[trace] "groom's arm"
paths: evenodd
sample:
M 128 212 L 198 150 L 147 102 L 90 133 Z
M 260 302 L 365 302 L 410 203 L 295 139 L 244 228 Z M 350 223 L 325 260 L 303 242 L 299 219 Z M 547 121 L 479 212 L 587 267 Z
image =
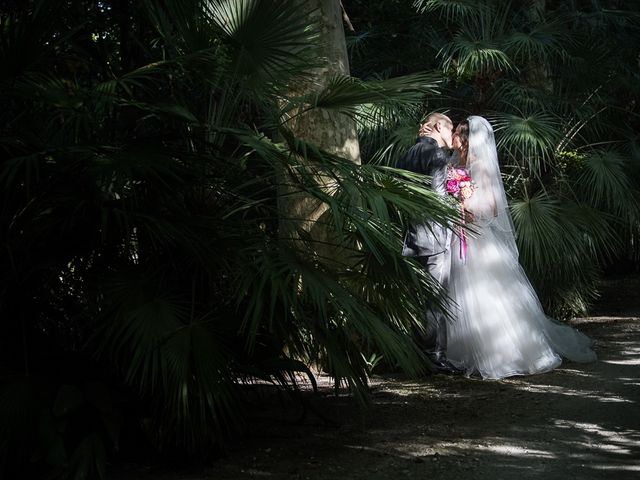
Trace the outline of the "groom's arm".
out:
M 431 189 L 443 196 L 446 195 L 447 167 L 449 160 L 448 156 L 442 148 L 432 149 L 431 154 L 427 160 L 430 163 L 426 166 L 429 170 L 428 175 L 432 176 Z
M 398 167 L 412 172 L 430 176 L 433 175 L 435 157 L 440 149 L 436 149 L 426 145 L 418 143 L 411 147 L 401 158 Z

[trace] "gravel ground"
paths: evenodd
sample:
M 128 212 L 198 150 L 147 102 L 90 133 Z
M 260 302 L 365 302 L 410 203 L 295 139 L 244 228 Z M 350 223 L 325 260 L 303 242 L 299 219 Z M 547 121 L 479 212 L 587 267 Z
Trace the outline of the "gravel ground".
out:
M 161 466 L 127 465 L 114 477 L 122 480 L 285 479 L 293 480 L 430 478 L 443 479 L 566 479 L 569 475 L 579 479 L 640 479 L 640 310 L 636 296 L 640 278 L 625 279 L 606 284 L 605 296 L 595 310 L 595 316 L 575 320 L 573 324 L 594 339 L 599 360 L 591 365 L 566 363 L 552 373 L 497 381 L 489 381 L 437 375 L 418 381 L 390 375 L 372 378 L 371 406 L 362 410 L 348 395 L 331 393 L 326 379 L 321 378 L 321 394 L 307 396 L 308 412 L 302 419 L 300 407 L 282 400 L 265 402 L 252 423 L 250 435 L 233 446 L 226 456 L 210 465 L 177 470 Z

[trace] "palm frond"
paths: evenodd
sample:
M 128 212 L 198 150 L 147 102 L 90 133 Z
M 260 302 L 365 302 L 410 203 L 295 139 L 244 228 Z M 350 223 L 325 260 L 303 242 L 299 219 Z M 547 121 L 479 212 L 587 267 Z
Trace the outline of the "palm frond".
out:
M 450 43 L 438 52 L 438 57 L 442 58 L 444 71 L 452 69 L 459 76 L 470 76 L 491 73 L 497 71 L 511 72 L 513 73 L 518 71 L 516 64 L 502 48 L 501 44 L 497 40 L 485 37 L 483 34 L 469 28 L 463 27 Z
M 507 112 L 538 111 L 554 111 L 554 107 L 558 104 L 559 100 L 548 92 L 534 85 L 510 79 L 502 79 L 496 83 L 492 91 L 490 100 L 491 104 L 496 106 L 496 109 Z
M 393 105 L 389 106 L 363 105 L 358 110 L 356 118 L 359 131 L 360 148 L 364 161 L 371 164 L 394 165 L 400 155 L 413 145 L 415 141 L 422 113 L 420 105 L 398 106 Z
M 626 168 L 626 159 L 614 151 L 608 150 L 593 151 L 584 160 L 583 165 L 576 179 L 576 190 L 590 205 L 615 215 L 627 221 L 635 221 L 638 217 L 639 207 L 633 185 Z
M 415 0 L 413 4 L 414 8 L 420 13 L 432 12 L 437 11 L 445 18 L 458 20 L 472 15 L 483 14 L 489 9 L 486 4 L 471 0 Z
M 519 115 L 503 113 L 497 114 L 493 117 L 498 149 L 507 152 L 512 162 L 526 168 L 533 173 L 539 173 L 544 165 L 552 161 L 555 147 L 561 135 L 561 127 L 560 120 L 548 113 L 536 112 L 528 115 L 523 113 Z
M 267 140 L 245 137 L 255 151 L 270 162 L 286 163 L 296 172 L 297 188 L 328 206 L 328 210 L 319 221 L 328 233 L 319 241 L 300 233 L 302 240 L 274 243 L 265 240 L 260 247 L 252 247 L 242 255 L 248 262 L 237 278 L 238 303 L 246 311 L 243 327 L 252 349 L 263 328 L 273 329 L 289 321 L 301 322 L 315 343 L 321 346 L 332 366 L 330 371 L 339 378 L 345 378 L 360 395 L 367 371 L 360 354 L 362 347 L 358 342 L 365 341 L 407 371 L 416 372 L 418 358 L 415 351 L 406 351 L 411 331 L 421 328 L 424 302 L 442 306 L 443 292 L 415 266 L 400 257 L 402 233 L 397 223 L 400 217 L 421 218 L 427 216 L 445 224 L 457 212 L 426 186 L 422 176 L 373 166 L 358 166 L 347 160 L 332 156 L 298 140 L 289 146 L 297 155 L 291 156 Z M 395 285 L 387 281 L 378 284 L 366 276 L 373 273 L 380 281 L 384 275 L 401 276 L 417 287 L 410 297 L 399 292 Z M 302 338 L 292 340 L 289 350 L 308 355 L 319 354 Z M 329 193 L 325 182 L 318 182 L 319 175 L 326 175 L 336 182 Z M 293 251 L 282 248 L 287 245 L 296 246 Z M 388 297 L 383 292 L 397 292 Z M 250 252 L 262 252 L 257 257 Z
M 581 202 L 567 201 L 565 207 L 567 216 L 572 219 L 572 223 L 575 224 L 578 231 L 582 232 L 580 239 L 584 244 L 590 259 L 590 264 L 597 269 L 602 265 L 619 255 L 622 247 L 624 243 L 619 234 L 619 221 L 616 217 L 591 206 L 587 203 Z M 589 267 L 584 267 L 587 272 Z
M 615 228 L 602 214 L 589 207 L 566 198 L 557 197 L 545 192 L 541 192 L 531 198 L 516 198 L 511 203 L 511 209 L 517 233 L 517 239 L 521 261 L 548 307 L 563 315 L 584 314 L 584 309 L 595 298 L 599 265 L 615 253 L 620 244 Z
M 105 299 L 108 307 L 104 313 L 100 330 L 92 342 L 99 356 L 110 360 L 120 368 L 127 383 L 138 388 L 142 396 L 149 399 L 157 412 L 158 432 L 156 439 L 158 446 L 173 441 L 190 452 L 206 446 L 202 439 L 208 439 L 210 444 L 216 443 L 238 427 L 234 422 L 238 413 L 234 402 L 233 383 L 228 371 L 229 361 L 228 355 L 215 339 L 203 321 L 192 321 L 188 304 L 177 299 L 156 294 L 153 275 L 142 281 L 124 277 L 114 282 Z
M 391 323 L 379 308 L 371 295 L 363 296 L 368 290 L 362 290 L 360 269 L 351 267 L 352 273 L 347 276 L 320 263 L 289 255 L 284 250 L 273 250 L 262 255 L 246 266 L 252 275 L 244 275 L 241 291 L 249 301 L 247 312 L 250 316 L 244 328 L 257 333 L 262 317 L 266 316 L 268 324 L 281 324 L 284 317 L 305 326 L 298 335 L 311 335 L 307 340 L 290 338 L 290 348 L 305 357 L 313 354 L 315 347 L 307 345 L 309 341 L 321 346 L 330 362 L 329 371 L 337 380 L 344 379 L 350 383 L 356 394 L 362 396 L 365 392 L 367 372 L 366 365 L 360 361 L 361 341 L 366 341 L 409 372 L 416 374 L 420 368 L 420 356 L 408 332 L 410 323 Z M 407 322 L 407 314 L 401 314 L 399 300 L 385 297 L 387 312 L 392 311 L 397 322 Z M 416 324 L 420 321 L 419 315 L 414 313 Z M 373 231 L 368 230 L 369 237 L 375 235 Z M 269 261 L 268 265 L 254 262 Z M 405 309 L 416 303 L 415 299 Z M 421 289 L 416 292 L 419 299 Z M 403 268 L 400 263 L 395 268 Z M 359 286 L 354 289 L 351 284 Z
M 300 12 L 299 6 L 292 2 L 281 2 L 274 0 L 216 0 L 209 3 L 207 8 L 212 20 L 234 43 L 238 50 L 234 56 L 234 65 L 238 72 L 250 78 L 254 77 L 255 82 L 288 80 L 291 75 L 299 75 L 318 65 L 318 57 L 312 59 L 313 46 L 318 37 L 318 33 L 314 25 L 309 25 L 306 16 Z
M 531 198 L 513 200 L 510 206 L 517 234 L 518 245 L 523 264 L 540 276 L 546 272 L 548 267 L 556 262 L 561 261 L 574 271 L 579 265 L 579 261 L 583 252 L 578 242 L 573 242 L 566 236 L 570 226 L 563 216 L 562 203 L 560 199 L 552 197 L 545 193 L 540 193 Z
M 143 2 L 147 14 L 158 32 L 162 37 L 166 45 L 174 51 L 173 56 L 180 56 L 190 52 L 199 51 L 210 47 L 213 36 L 209 17 L 203 14 L 203 6 L 201 0 L 184 0 L 180 2 L 167 2 L 161 3 L 145 0 Z
M 301 104 L 309 106 L 305 108 L 319 108 L 336 110 L 354 117 L 359 111 L 363 116 L 370 112 L 375 113 L 386 106 L 395 107 L 419 103 L 425 95 L 433 95 L 438 93 L 438 87 L 442 80 L 439 75 L 431 73 L 419 73 L 410 75 L 380 80 L 363 81 L 349 76 L 335 76 L 319 91 L 307 96 L 294 100 L 283 108 L 286 113 Z M 358 111 L 359 106 L 365 107 Z M 360 118 L 366 121 L 366 116 Z
M 507 36 L 503 39 L 503 43 L 505 50 L 511 58 L 525 63 L 534 62 L 547 62 L 557 59 L 563 59 L 567 54 L 567 47 L 572 40 L 570 36 L 564 33 L 559 24 L 553 23 L 540 23 L 528 31 L 516 31 Z

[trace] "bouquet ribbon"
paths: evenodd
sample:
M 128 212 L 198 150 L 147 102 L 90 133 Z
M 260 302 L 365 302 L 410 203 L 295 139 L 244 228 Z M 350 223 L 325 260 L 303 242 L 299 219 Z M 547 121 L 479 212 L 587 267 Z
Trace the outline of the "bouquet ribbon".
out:
M 467 250 L 467 245 L 466 230 L 464 226 L 465 222 L 464 209 L 463 205 L 461 205 L 461 222 L 462 224 L 460 228 L 460 246 L 459 251 L 460 259 L 466 264 Z

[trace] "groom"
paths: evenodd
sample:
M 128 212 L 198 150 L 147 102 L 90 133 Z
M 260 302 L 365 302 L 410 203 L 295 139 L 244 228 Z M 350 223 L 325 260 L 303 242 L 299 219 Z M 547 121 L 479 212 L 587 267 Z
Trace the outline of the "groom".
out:
M 397 166 L 400 168 L 432 177 L 432 189 L 441 196 L 446 196 L 446 177 L 447 167 L 450 157 L 444 147 L 450 148 L 452 143 L 453 123 L 445 114 L 432 113 L 421 127 L 417 141 L 401 158 Z M 446 288 L 449 280 L 451 257 L 450 247 L 452 235 L 451 230 L 435 222 L 429 221 L 425 223 L 411 224 L 406 234 L 402 255 L 414 257 L 442 287 Z M 426 311 L 426 332 L 422 341 L 428 357 L 433 364 L 435 371 L 442 373 L 456 373 L 457 369 L 446 359 L 447 335 L 445 313 L 438 309 L 431 308 Z

